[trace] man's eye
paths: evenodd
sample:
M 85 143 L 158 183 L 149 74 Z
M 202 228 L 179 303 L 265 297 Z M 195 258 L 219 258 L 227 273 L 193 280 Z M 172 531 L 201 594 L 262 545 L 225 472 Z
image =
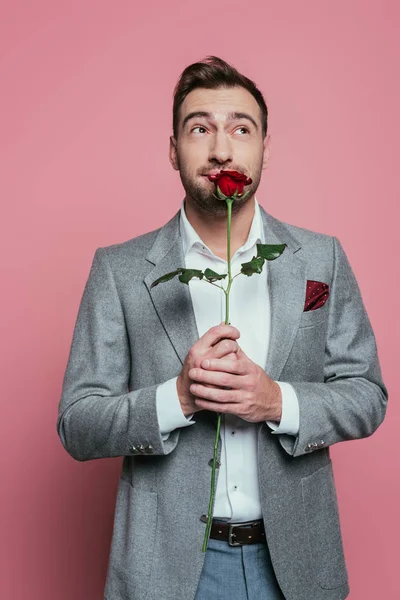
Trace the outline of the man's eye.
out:
M 205 131 L 206 131 L 206 128 L 202 126 L 196 126 L 190 130 L 193 132 L 197 129 L 199 129 Z M 244 130 L 247 133 L 251 132 L 250 131 L 247 127 L 243 126 L 240 126 L 236 131 L 240 130 Z

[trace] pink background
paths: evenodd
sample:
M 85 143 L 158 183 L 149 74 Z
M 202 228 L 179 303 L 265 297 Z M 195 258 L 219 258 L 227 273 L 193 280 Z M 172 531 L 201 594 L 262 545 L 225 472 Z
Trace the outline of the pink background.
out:
M 377 339 L 382 371 L 391 396 L 385 422 L 371 438 L 332 447 L 352 600 L 400 599 L 399 562 L 399 500 L 398 406 L 395 390 L 399 332 L 398 235 L 400 106 L 399 63 L 399 10 L 397 1 L 282 1 L 251 0 L 246 3 L 228 0 L 194 2 L 76 1 L 7 1 L 0 7 L 0 178 L 2 209 L 2 306 L 1 517 L 1 598 L 7 600 L 94 600 L 102 598 L 121 458 L 77 463 L 63 449 L 56 432 L 58 401 L 78 307 L 95 249 L 130 238 L 164 224 L 178 209 L 184 194 L 178 175 L 168 163 L 168 139 L 171 132 L 172 90 L 186 65 L 213 53 L 230 62 L 259 85 L 269 105 L 273 155 L 256 197 L 266 210 L 284 221 L 337 236 L 342 242 L 357 277 Z

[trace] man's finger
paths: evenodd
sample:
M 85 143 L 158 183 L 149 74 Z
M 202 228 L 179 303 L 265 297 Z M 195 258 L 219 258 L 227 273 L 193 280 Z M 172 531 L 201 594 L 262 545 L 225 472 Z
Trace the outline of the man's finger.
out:
M 201 383 L 204 385 L 218 386 L 224 388 L 240 389 L 242 384 L 241 377 L 225 372 L 213 371 L 200 368 L 194 368 L 189 370 L 189 377 L 196 383 Z
M 238 375 L 243 375 L 247 374 L 247 368 L 246 363 L 242 360 L 237 359 L 235 360 L 228 359 L 225 357 L 223 358 L 209 358 L 202 361 L 200 366 L 204 369 L 212 371 L 218 371 L 230 373 Z
M 200 347 L 203 351 L 207 351 L 211 347 L 224 338 L 235 340 L 240 337 L 240 333 L 238 329 L 230 325 L 223 324 L 213 327 L 206 332 L 198 341 Z
M 190 391 L 196 398 L 205 399 L 214 402 L 223 404 L 228 403 L 237 403 L 241 401 L 242 393 L 238 390 L 232 390 L 234 389 L 227 390 L 219 388 L 211 387 L 207 387 L 201 384 L 197 383 L 190 384 Z
M 234 414 L 238 414 L 240 408 L 238 404 L 228 404 L 230 403 L 223 404 L 215 402 L 211 402 L 200 398 L 195 398 L 195 404 L 201 408 L 207 410 L 219 413 Z
M 224 338 L 226 339 L 221 340 L 215 344 L 208 354 L 216 358 L 220 358 L 228 356 L 226 355 L 234 354 L 238 351 L 239 347 L 236 341 Z
M 237 360 L 237 356 L 236 352 L 233 352 L 223 357 L 226 359 L 233 360 Z

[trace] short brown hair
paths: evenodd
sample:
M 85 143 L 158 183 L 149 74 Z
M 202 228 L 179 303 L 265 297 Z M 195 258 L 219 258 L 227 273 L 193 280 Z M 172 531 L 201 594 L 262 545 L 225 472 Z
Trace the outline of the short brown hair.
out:
M 268 109 L 262 94 L 253 81 L 238 72 L 236 68 L 230 65 L 222 59 L 211 55 L 200 61 L 192 64 L 185 68 L 180 77 L 175 87 L 173 94 L 174 99 L 173 104 L 173 135 L 177 140 L 179 119 L 179 110 L 181 105 L 188 94 L 193 90 L 197 88 L 217 89 L 222 88 L 243 87 L 251 93 L 259 105 L 261 112 L 262 129 L 264 139 L 267 133 L 268 121 Z

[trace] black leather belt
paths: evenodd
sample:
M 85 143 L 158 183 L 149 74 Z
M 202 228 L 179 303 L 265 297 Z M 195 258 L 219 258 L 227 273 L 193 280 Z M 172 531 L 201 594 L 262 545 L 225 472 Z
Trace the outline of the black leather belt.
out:
M 244 544 L 248 544 L 266 542 L 264 524 L 262 519 L 239 523 L 227 523 L 213 519 L 211 525 L 210 538 L 220 540 L 227 541 L 230 546 L 239 546 Z

